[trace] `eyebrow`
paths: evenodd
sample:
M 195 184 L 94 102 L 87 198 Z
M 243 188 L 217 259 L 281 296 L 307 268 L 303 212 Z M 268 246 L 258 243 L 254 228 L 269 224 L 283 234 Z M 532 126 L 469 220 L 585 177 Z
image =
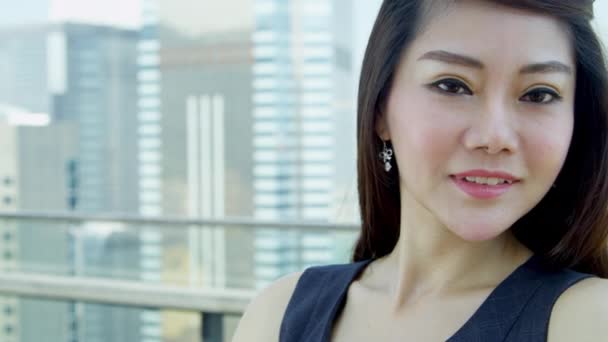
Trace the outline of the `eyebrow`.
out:
M 427 52 L 421 56 L 418 60 L 433 60 L 450 64 L 454 64 L 477 69 L 484 69 L 484 64 L 480 61 L 474 58 L 442 50 L 436 50 Z M 560 73 L 572 74 L 572 67 L 558 61 L 550 61 L 546 62 L 529 64 L 520 69 L 520 74 L 549 73 L 559 72 Z

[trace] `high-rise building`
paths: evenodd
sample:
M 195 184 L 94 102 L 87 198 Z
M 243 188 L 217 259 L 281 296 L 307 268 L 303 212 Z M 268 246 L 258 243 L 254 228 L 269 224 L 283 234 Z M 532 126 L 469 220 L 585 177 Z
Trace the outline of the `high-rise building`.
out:
M 18 192 L 17 185 L 18 174 L 17 143 L 16 133 L 14 129 L 8 129 L 5 123 L 0 123 L 0 167 L 0 209 L 7 212 L 16 211 L 18 207 L 16 200 Z M 20 341 L 21 327 L 19 323 L 19 316 L 21 312 L 21 306 L 18 299 L 6 297 L 0 300 L 0 310 L 7 314 L 0 317 L 0 339 L 9 342 L 16 342 Z M 0 259 L 0 267 L 3 269 L 16 269 L 18 265 L 17 261 L 17 257 L 19 242 L 17 238 L 18 230 L 18 225 L 14 222 L 5 222 L 2 226 L 0 244 L 0 252 L 2 256 Z
M 160 59 L 159 54 L 160 43 L 158 25 L 160 13 L 159 8 L 159 0 L 142 0 L 142 25 L 139 32 L 138 44 L 137 71 L 138 88 L 137 97 L 137 113 L 138 122 L 137 137 L 138 141 L 137 170 L 139 177 L 137 190 L 139 201 L 138 213 L 143 216 L 160 216 L 162 212 L 162 162 L 163 158 L 161 150 L 163 142 L 161 138 L 162 131 L 161 124 L 162 115 L 161 108 L 161 74 L 159 68 Z M 162 233 L 155 227 L 147 227 L 139 234 L 139 244 L 140 280 L 147 282 L 158 282 L 162 281 L 163 239 Z M 150 342 L 161 341 L 162 331 L 162 315 L 156 310 L 144 310 L 140 316 L 143 337 Z
M 252 63 L 250 37 L 251 32 L 235 32 L 206 34 L 189 37 L 179 33 L 166 26 L 161 26 L 160 68 L 162 77 L 162 102 L 163 172 L 163 213 L 170 215 L 184 215 L 195 218 L 211 218 L 220 219 L 227 216 L 251 216 L 253 211 L 252 200 L 252 168 L 251 69 Z M 190 245 L 191 284 L 202 286 L 227 287 L 250 287 L 252 283 L 251 264 L 247 265 L 246 260 L 251 260 L 252 238 L 250 232 L 196 227 L 191 230 L 189 238 L 185 243 Z M 227 259 L 241 262 L 226 263 Z
M 24 126 L 25 122 L 20 123 L 12 122 L 16 118 L 13 114 L 8 118 L 2 115 L 7 113 L 0 108 L 0 180 L 1 211 L 35 210 L 42 207 L 52 210 L 67 210 L 72 200 L 71 177 L 67 166 L 77 157 L 76 144 L 76 130 L 74 125 L 66 124 L 45 124 L 41 126 Z M 9 222 L 3 222 L 0 243 L 2 269 L 14 269 L 40 271 L 39 265 L 44 264 L 48 268 L 65 269 L 69 262 L 69 237 L 65 230 L 60 227 L 45 227 L 27 222 Z M 1 341 L 37 341 L 51 338 L 58 341 L 68 341 L 75 333 L 71 325 L 70 304 L 56 302 L 43 304 L 38 300 L 20 298 L 3 300 L 0 336 Z
M 219 218 L 225 216 L 253 216 L 266 219 L 330 220 L 342 216 L 354 217 L 352 210 L 355 193 L 349 199 L 344 196 L 355 180 L 354 164 L 355 132 L 353 45 L 352 3 L 344 0 L 287 1 L 271 0 L 232 0 L 226 14 L 206 11 L 203 2 L 191 8 L 188 1 L 147 0 L 144 4 L 144 24 L 140 50 L 140 197 L 143 214 L 186 215 L 190 217 Z M 247 278 L 256 277 L 258 287 L 282 274 L 312 264 L 333 260 L 331 234 L 301 234 L 271 230 L 257 232 L 254 245 L 247 248 L 248 254 L 257 249 L 255 258 L 237 258 L 241 262 L 222 264 L 221 259 L 235 260 L 226 249 L 225 238 L 196 227 L 189 235 L 191 283 L 206 286 L 240 286 L 252 283 Z M 191 12 L 210 13 L 208 21 L 191 20 Z M 212 19 L 241 17 L 239 26 Z M 240 273 L 242 281 L 231 284 L 229 274 Z M 232 243 L 228 247 L 242 250 L 244 245 Z M 229 271 L 230 267 L 240 267 L 240 271 Z M 249 22 L 242 13 L 250 13 Z
M 253 38 L 255 64 L 253 69 L 254 99 L 254 159 L 255 217 L 267 219 L 297 219 L 323 221 L 334 220 L 340 198 L 338 194 L 344 186 L 344 173 L 353 166 L 352 140 L 350 136 L 353 123 L 354 109 L 352 105 L 353 89 L 350 85 L 352 81 L 352 2 L 335 0 L 292 1 L 272 0 L 255 0 L 256 26 Z M 291 272 L 305 266 L 330 262 L 334 259 L 331 233 L 302 233 L 265 230 L 259 232 L 256 239 L 256 273 L 259 287 L 264 286 L 280 275 Z
M 251 96 L 251 36 L 253 17 L 250 0 L 230 0 L 214 6 L 207 2 L 195 3 L 183 0 L 149 0 L 144 2 L 143 28 L 140 43 L 139 71 L 140 167 L 140 212 L 145 215 L 183 216 L 193 218 L 220 219 L 226 216 L 251 216 L 253 212 L 253 184 Z M 253 283 L 253 232 L 249 230 L 224 229 L 224 227 L 191 227 L 186 235 L 167 239 L 150 232 L 147 240 L 142 239 L 142 246 L 146 246 L 147 258 L 171 259 L 174 265 L 179 262 L 185 272 L 176 275 L 169 267 L 162 267 L 163 271 L 142 269 L 142 273 L 156 279 L 203 287 L 251 287 Z M 184 327 L 178 331 L 199 330 L 200 321 L 195 317 L 163 315 L 161 321 Z M 193 12 L 209 14 L 209 20 L 198 20 Z M 175 332 L 163 331 L 164 337 L 179 340 Z M 233 20 L 243 16 L 250 16 L 249 20 Z M 210 13 L 207 7 L 212 7 L 216 12 Z
M 61 171 L 70 173 L 76 179 L 66 209 L 84 212 L 133 212 L 138 209 L 137 184 L 136 50 L 137 35 L 135 31 L 83 24 L 50 24 L 5 29 L 0 32 L 0 68 L 4 75 L 0 80 L 0 102 L 15 107 L 23 107 L 34 113 L 49 113 L 52 123 L 75 125 L 77 136 L 73 144 L 78 147 L 76 155 Z M 118 230 L 99 236 L 100 226 L 80 227 L 80 234 L 69 238 L 66 246 L 48 246 L 48 248 L 64 251 L 68 256 L 66 267 L 76 274 L 115 277 L 122 276 L 127 271 L 138 276 L 140 271 L 139 241 L 131 239 L 131 246 L 107 243 L 125 232 Z M 75 341 L 90 340 L 136 340 L 141 336 L 138 311 L 131 311 L 121 316 L 123 312 L 106 306 L 85 304 L 79 307 L 73 306 L 68 310 L 71 316 L 69 326 L 74 332 L 70 338 Z M 36 198 L 39 190 L 32 188 L 16 194 L 21 198 Z M 28 207 L 32 210 L 45 210 L 52 209 L 47 202 L 39 201 Z M 21 240 L 24 245 L 37 246 L 36 240 L 27 241 Z M 129 258 L 123 255 L 135 251 Z M 84 315 L 76 315 L 81 309 Z M 34 340 L 51 338 L 47 336 Z M 54 178 L 36 178 L 41 180 Z
M 30 26 L 0 31 L 0 69 L 3 73 L 0 83 L 0 102 L 27 108 L 33 112 L 50 113 L 52 121 L 77 123 L 79 130 L 79 152 L 78 165 L 81 178 L 81 197 L 76 209 L 89 212 L 110 211 L 131 212 L 137 208 L 136 182 L 137 178 L 136 141 L 136 66 L 136 33 L 132 31 L 78 24 Z

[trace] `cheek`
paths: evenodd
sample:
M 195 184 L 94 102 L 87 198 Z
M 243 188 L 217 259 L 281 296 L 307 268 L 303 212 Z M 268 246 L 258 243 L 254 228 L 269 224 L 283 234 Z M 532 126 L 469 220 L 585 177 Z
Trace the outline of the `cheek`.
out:
M 565 122 L 559 125 L 547 125 L 545 129 L 526 132 L 526 142 L 525 146 L 526 152 L 526 164 L 530 165 L 529 172 L 537 174 L 538 179 L 546 179 L 552 183 L 559 173 L 564 163 L 569 149 L 572 130 L 571 123 Z
M 449 120 L 449 116 L 436 105 L 411 98 L 402 98 L 395 102 L 389 113 L 389 123 L 395 151 L 401 170 L 405 171 L 413 177 L 423 179 L 444 169 L 444 165 L 457 146 L 457 126 Z

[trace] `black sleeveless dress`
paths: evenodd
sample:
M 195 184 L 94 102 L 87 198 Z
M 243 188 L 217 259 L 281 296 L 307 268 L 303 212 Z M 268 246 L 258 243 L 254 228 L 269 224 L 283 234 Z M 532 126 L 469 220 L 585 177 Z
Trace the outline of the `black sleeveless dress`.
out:
M 488 297 L 466 323 L 452 336 L 446 341 L 451 342 L 491 342 L 497 341 L 510 342 L 546 342 L 550 315 L 553 305 L 564 291 L 579 281 L 592 276 L 567 269 L 556 271 L 547 271 L 537 256 L 532 256 L 515 270 L 494 289 Z M 355 263 L 312 267 L 307 269 L 300 277 L 283 318 L 280 331 L 280 342 L 330 342 L 331 334 L 334 323 L 344 306 L 348 288 L 352 282 L 372 260 L 372 259 Z

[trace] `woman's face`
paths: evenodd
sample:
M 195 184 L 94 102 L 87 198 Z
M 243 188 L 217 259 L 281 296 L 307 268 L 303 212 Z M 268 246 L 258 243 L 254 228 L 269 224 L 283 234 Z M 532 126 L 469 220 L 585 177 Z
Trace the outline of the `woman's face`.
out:
M 537 204 L 550 189 L 565 160 L 573 132 L 575 80 L 575 61 L 567 30 L 555 19 L 482 1 L 457 1 L 448 8 L 435 14 L 403 56 L 396 72 L 386 106 L 377 126 L 379 137 L 392 142 L 400 172 L 400 181 L 403 203 L 414 203 L 417 210 L 423 210 L 454 233 L 469 241 L 490 239 L 502 233 Z M 472 177 L 484 175 L 473 170 L 508 173 L 517 180 L 511 185 L 476 184 L 484 179 L 462 179 L 469 170 Z M 508 178 L 503 174 L 492 178 Z

